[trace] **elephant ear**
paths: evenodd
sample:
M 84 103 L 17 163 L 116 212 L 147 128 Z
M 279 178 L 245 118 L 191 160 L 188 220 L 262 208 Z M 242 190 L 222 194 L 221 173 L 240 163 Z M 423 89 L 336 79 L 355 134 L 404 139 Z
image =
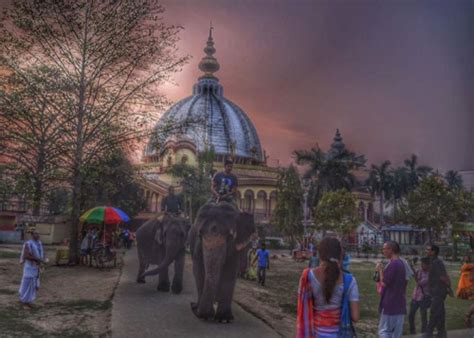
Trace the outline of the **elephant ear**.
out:
M 157 219 L 156 222 L 157 222 L 156 227 L 155 235 L 154 240 L 156 243 L 161 244 L 163 243 L 165 231 L 164 230 L 164 226 L 163 222 Z
M 246 247 L 249 242 L 252 235 L 256 232 L 256 227 L 254 222 L 254 218 L 252 214 L 245 212 L 240 212 L 237 222 L 236 247 L 237 251 L 241 251 L 245 247 Z

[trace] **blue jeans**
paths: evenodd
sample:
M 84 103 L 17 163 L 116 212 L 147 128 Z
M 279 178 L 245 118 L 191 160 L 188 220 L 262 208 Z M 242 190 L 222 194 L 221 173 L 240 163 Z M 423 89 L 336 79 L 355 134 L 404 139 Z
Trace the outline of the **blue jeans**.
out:
M 404 320 L 405 314 L 397 315 L 383 315 L 383 311 L 380 318 L 378 330 L 379 338 L 398 338 L 402 337 Z

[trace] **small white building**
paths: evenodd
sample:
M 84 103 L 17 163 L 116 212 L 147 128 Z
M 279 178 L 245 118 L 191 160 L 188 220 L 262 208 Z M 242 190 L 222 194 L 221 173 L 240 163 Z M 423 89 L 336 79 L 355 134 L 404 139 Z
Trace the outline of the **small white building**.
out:
M 357 238 L 357 242 L 359 246 L 361 246 L 365 243 L 367 243 L 371 245 L 378 245 L 383 244 L 383 239 L 382 232 L 375 226 L 367 222 L 368 223 L 362 223 L 358 226 L 356 230 Z

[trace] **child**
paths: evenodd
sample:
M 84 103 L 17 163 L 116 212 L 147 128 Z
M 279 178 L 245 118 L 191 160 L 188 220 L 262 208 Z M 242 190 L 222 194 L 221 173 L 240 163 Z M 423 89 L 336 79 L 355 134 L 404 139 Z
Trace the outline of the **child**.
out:
M 266 250 L 266 245 L 264 241 L 261 245 L 261 248 L 257 250 L 257 254 L 252 263 L 253 264 L 258 260 L 257 272 L 258 278 L 258 283 L 264 287 L 266 275 L 266 270 L 270 268 L 269 259 L 269 252 L 270 251 Z

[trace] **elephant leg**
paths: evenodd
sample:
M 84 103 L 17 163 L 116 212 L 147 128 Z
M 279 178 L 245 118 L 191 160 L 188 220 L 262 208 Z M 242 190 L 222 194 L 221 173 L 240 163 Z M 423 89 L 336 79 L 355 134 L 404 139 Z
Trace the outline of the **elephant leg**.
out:
M 204 274 L 205 272 L 203 260 L 202 247 L 200 247 L 199 243 L 195 243 L 195 244 L 192 256 L 193 266 L 193 273 L 197 290 L 198 297 L 196 302 L 191 304 L 192 309 L 195 315 L 197 311 L 202 294 L 204 285 Z
M 174 275 L 171 289 L 174 294 L 178 294 L 181 293 L 183 286 L 183 276 L 185 260 L 185 254 L 184 250 L 176 257 L 174 265 Z
M 145 283 L 145 278 L 142 276 L 146 269 L 146 267 L 144 255 L 139 252 L 138 256 L 139 260 L 139 267 L 136 282 L 139 283 Z
M 237 254 L 235 256 L 227 260 L 224 265 L 221 276 L 217 298 L 217 309 L 215 317 L 215 320 L 219 322 L 230 322 L 234 319 L 231 307 L 236 280 L 238 272 L 239 264 L 239 259 Z
M 160 291 L 165 292 L 169 292 L 170 288 L 170 283 L 168 273 L 168 267 L 167 267 L 162 270 L 160 270 L 158 286 L 157 285 L 157 290 Z

